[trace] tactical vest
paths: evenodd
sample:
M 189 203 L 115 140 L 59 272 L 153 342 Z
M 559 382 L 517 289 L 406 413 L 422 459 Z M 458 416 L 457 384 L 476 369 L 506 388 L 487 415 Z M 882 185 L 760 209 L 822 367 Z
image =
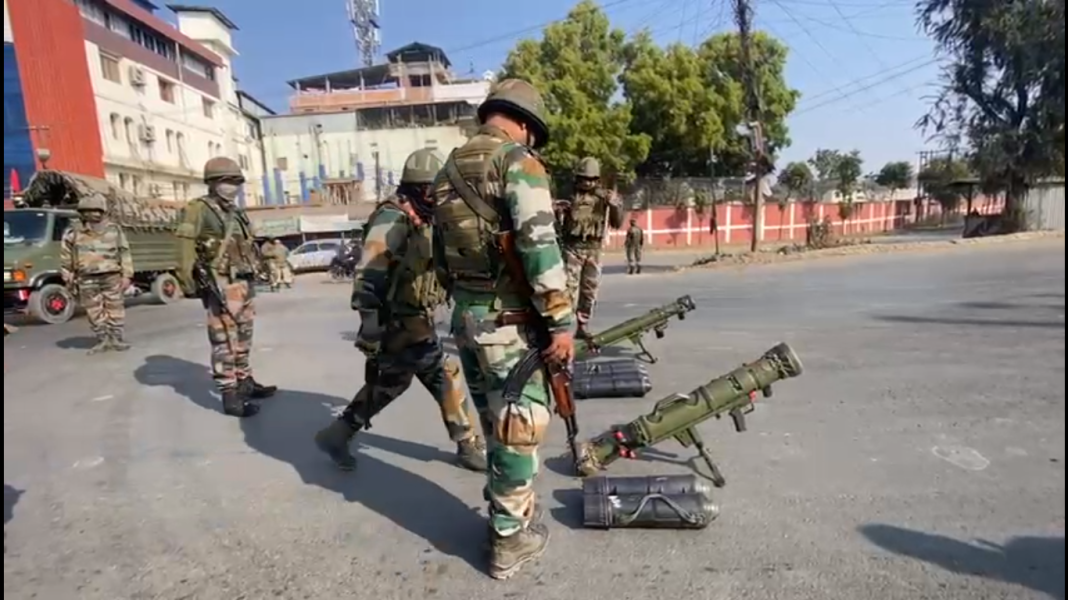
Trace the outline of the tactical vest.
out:
M 565 243 L 576 243 L 599 244 L 603 242 L 606 229 L 605 224 L 606 217 L 605 208 L 606 199 L 603 192 L 598 190 L 587 192 L 577 192 L 573 199 L 569 210 L 566 214 L 561 229 Z
M 254 273 L 259 260 L 254 244 L 251 224 L 243 210 L 234 207 L 229 214 L 222 210 L 211 197 L 202 197 L 192 201 L 202 203 L 200 234 L 197 240 L 199 250 L 214 272 L 218 275 L 234 277 L 248 276 Z
M 70 241 L 73 250 L 74 268 L 77 275 L 88 276 L 120 273 L 124 270 L 119 252 L 119 241 L 122 233 L 121 228 L 118 224 L 107 222 L 98 231 L 87 225 L 79 224 L 72 228 L 67 235 L 71 236 Z
M 382 211 L 390 208 L 405 214 L 408 229 L 403 256 L 398 264 L 393 267 L 389 275 L 390 285 L 386 295 L 386 304 L 392 314 L 399 317 L 424 315 L 445 303 L 447 295 L 437 278 L 433 262 L 432 228 L 428 225 L 416 226 L 405 208 L 395 198 L 381 202 L 369 218 L 367 223 L 373 223 Z
M 506 152 L 517 147 L 501 133 L 484 128 L 464 145 L 453 152 L 435 183 L 433 194 L 435 199 L 434 222 L 444 246 L 444 261 L 456 288 L 473 292 L 494 292 L 498 286 L 501 270 L 499 257 L 494 237 L 500 229 L 498 208 L 504 191 L 504 183 L 498 170 L 493 167 L 494 162 Z M 492 214 L 481 214 L 466 202 L 450 181 L 447 172 L 454 165 L 457 172 L 484 201 L 485 206 L 492 210 Z

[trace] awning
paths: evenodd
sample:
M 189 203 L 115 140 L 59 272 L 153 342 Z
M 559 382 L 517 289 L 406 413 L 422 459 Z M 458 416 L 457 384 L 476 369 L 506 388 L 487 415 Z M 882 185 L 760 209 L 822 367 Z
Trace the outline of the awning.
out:
M 357 221 L 350 220 L 349 215 L 316 215 L 312 216 L 300 216 L 300 233 L 320 233 L 343 232 L 355 230 L 362 227 L 362 223 Z

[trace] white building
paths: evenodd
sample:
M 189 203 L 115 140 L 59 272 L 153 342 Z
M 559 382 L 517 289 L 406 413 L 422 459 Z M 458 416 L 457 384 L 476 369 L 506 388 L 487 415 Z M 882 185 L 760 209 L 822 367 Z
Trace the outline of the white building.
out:
M 478 78 L 457 78 L 450 69 L 451 64 L 441 49 L 415 42 L 387 54 L 387 64 L 300 79 L 288 83 L 296 91 L 289 105 L 293 114 L 264 117 L 262 121 L 267 168 L 273 172 L 269 197 L 280 203 L 294 203 L 313 199 L 332 204 L 344 204 L 387 195 L 397 183 L 405 161 L 410 152 L 427 147 L 437 149 L 443 156 L 464 143 L 471 132 L 475 111 L 488 93 L 491 82 Z
M 192 6 L 170 6 L 177 17 L 177 29 L 154 14 L 157 7 L 148 1 L 76 0 L 85 20 L 86 49 L 104 150 L 104 165 L 107 178 L 122 188 L 139 195 L 187 201 L 203 193 L 202 170 L 208 159 L 227 155 L 243 166 L 248 180 L 245 201 L 250 206 L 264 203 L 263 162 L 258 159 L 258 140 L 250 134 L 249 117 L 240 107 L 231 61 L 236 55 L 231 34 L 238 28 L 217 9 Z

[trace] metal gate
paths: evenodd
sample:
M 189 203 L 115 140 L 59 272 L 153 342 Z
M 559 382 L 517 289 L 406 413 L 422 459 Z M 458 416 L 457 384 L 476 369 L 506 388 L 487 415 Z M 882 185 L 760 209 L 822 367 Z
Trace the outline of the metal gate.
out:
M 1033 231 L 1042 230 L 1065 230 L 1065 183 L 1063 178 L 1039 182 L 1029 189 L 1023 201 L 1026 228 Z

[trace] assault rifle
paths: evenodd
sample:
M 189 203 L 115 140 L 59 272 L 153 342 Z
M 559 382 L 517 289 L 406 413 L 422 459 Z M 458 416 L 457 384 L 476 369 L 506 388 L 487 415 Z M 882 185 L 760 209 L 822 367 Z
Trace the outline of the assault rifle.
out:
M 709 469 L 711 482 L 717 487 L 724 487 L 726 481 L 714 461 L 696 427 L 706 420 L 730 416 L 737 432 L 747 431 L 746 415 L 754 411 L 758 392 L 769 398 L 772 393 L 772 383 L 802 375 L 803 366 L 795 352 L 786 344 L 780 344 L 764 353 L 761 358 L 713 380 L 686 395 L 674 394 L 659 401 L 651 412 L 625 425 L 613 428 L 581 445 L 580 459 L 576 461 L 576 468 L 580 475 L 589 476 L 595 474 L 620 458 L 637 458 L 637 453 L 669 439 L 675 439 L 685 448 L 694 447 Z
M 210 269 L 203 259 L 198 258 L 194 263 L 192 271 L 192 278 L 203 304 L 206 309 L 210 309 L 213 304 L 217 305 L 222 313 L 233 319 L 234 316 L 229 309 L 226 299 Z
M 656 363 L 658 359 L 644 346 L 643 336 L 651 330 L 658 340 L 665 337 L 667 326 L 671 319 L 676 317 L 680 320 L 685 320 L 686 314 L 696 309 L 694 301 L 687 295 L 679 298 L 672 302 L 651 310 L 644 314 L 630 319 L 584 339 L 576 340 L 576 360 L 583 359 L 605 347 L 628 341 L 640 350 L 638 358 L 649 363 Z

